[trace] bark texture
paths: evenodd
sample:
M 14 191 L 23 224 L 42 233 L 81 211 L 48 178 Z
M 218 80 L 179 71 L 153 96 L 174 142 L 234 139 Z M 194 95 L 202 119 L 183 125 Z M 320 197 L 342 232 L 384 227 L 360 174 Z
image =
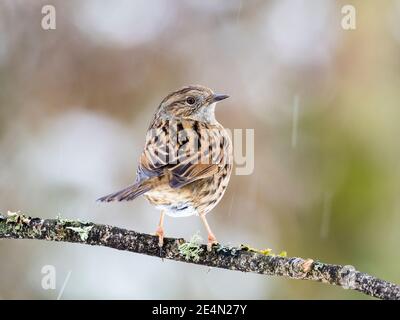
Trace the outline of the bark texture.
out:
M 0 239 L 32 239 L 63 242 L 79 243 L 83 244 L 101 246 L 143 254 L 172 260 L 225 269 L 256 273 L 266 275 L 283 276 L 294 279 L 312 280 L 340 286 L 346 289 L 352 289 L 379 299 L 400 300 L 400 286 L 358 271 L 352 266 L 334 265 L 296 257 L 286 257 L 270 255 L 247 247 L 226 247 L 221 245 L 215 246 L 212 251 L 208 252 L 206 246 L 191 242 L 187 242 L 183 239 L 165 238 L 163 248 L 159 249 L 157 236 L 141 233 L 112 226 L 64 219 L 47 219 L 33 218 L 16 213 L 6 217 L 0 216 Z

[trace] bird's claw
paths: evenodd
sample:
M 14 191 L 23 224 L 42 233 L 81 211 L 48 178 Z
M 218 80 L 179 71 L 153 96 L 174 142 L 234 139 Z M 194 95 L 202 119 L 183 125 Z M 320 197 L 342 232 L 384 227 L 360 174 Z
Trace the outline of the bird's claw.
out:
M 216 238 L 213 234 L 209 234 L 208 236 L 207 251 L 210 252 L 212 251 L 212 246 L 214 245 L 218 245 L 218 242 Z
M 160 248 L 162 248 L 164 243 L 164 231 L 162 227 L 158 227 L 156 231 L 156 235 L 158 236 L 159 240 L 158 244 Z

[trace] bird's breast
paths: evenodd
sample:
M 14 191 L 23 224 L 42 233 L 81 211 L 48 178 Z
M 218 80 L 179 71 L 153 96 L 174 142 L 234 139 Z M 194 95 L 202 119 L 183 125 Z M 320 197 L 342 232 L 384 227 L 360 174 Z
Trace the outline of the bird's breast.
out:
M 157 178 L 153 178 L 145 172 L 149 178 L 155 181 L 153 188 L 144 194 L 149 202 L 170 216 L 181 217 L 192 215 L 206 214 L 216 206 L 223 196 L 229 181 L 232 169 L 232 146 L 229 134 L 219 123 L 211 125 L 203 122 L 183 120 L 172 125 L 164 123 L 157 124 L 160 134 L 154 137 L 163 137 L 163 132 L 168 131 L 164 135 L 169 138 L 154 140 L 150 140 L 149 145 L 155 145 L 159 143 L 168 146 L 168 157 L 163 161 L 159 161 L 159 154 L 164 153 L 149 152 L 145 159 L 148 163 L 143 167 L 163 167 L 164 173 L 158 171 L 157 174 L 162 174 Z M 172 171 L 176 174 L 182 174 L 182 179 L 186 178 L 187 173 L 190 179 L 191 172 L 197 172 L 201 177 L 195 178 L 193 182 L 177 187 L 170 183 L 173 178 Z M 208 164 L 212 166 L 212 174 L 201 176 L 203 168 L 209 168 Z M 178 173 L 174 169 L 179 164 L 182 166 Z M 171 137 L 176 137 L 175 143 L 171 143 Z M 194 164 L 186 160 L 198 161 Z M 202 164 L 196 168 L 196 163 Z

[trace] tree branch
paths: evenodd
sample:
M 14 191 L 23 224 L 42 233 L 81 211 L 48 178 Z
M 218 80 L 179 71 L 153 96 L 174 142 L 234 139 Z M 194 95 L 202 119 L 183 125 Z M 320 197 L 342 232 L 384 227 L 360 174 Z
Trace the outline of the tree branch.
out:
M 352 266 L 333 265 L 307 259 L 269 255 L 247 247 L 234 248 L 217 245 L 211 252 L 207 252 L 206 246 L 191 242 L 187 242 L 183 239 L 165 238 L 163 249 L 158 248 L 158 237 L 112 226 L 64 219 L 48 219 L 32 218 L 14 212 L 6 217 L 0 216 L 0 239 L 33 239 L 77 243 L 101 246 L 143 254 L 178 261 L 192 263 L 211 267 L 270 275 L 283 276 L 295 279 L 312 280 L 340 286 L 346 289 L 352 289 L 380 299 L 400 300 L 400 286 L 388 282 L 358 271 Z

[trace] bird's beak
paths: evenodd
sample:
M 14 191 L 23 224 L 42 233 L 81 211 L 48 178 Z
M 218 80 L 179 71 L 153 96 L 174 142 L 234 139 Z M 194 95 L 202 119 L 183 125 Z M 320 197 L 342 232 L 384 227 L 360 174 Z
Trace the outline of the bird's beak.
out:
M 225 99 L 229 97 L 229 95 L 221 94 L 214 94 L 213 97 L 213 102 L 218 102 Z

